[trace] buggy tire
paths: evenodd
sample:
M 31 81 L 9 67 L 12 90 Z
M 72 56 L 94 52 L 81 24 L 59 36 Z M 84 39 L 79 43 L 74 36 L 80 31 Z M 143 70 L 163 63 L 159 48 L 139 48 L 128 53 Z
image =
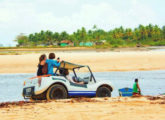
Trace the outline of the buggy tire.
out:
M 30 100 L 45 100 L 46 98 L 46 92 L 45 92 L 43 93 L 42 93 L 38 95 L 33 95 L 31 96 Z
M 98 88 L 96 92 L 96 97 L 111 97 L 111 90 L 108 88 L 104 86 L 102 86 Z
M 48 100 L 62 99 L 66 99 L 67 97 L 67 91 L 63 85 L 57 84 L 52 85 L 47 91 L 46 96 L 47 101 Z

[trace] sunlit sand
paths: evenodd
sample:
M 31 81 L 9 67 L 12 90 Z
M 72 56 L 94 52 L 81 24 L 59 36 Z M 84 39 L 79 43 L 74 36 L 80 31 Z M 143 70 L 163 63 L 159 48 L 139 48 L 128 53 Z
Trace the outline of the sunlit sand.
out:
M 74 51 L 66 52 L 58 52 L 54 51 L 55 54 L 56 52 L 56 56 L 61 58 L 61 60 L 63 60 L 71 62 L 78 64 L 89 65 L 94 72 L 115 71 L 122 71 L 143 70 L 158 70 L 165 69 L 165 63 L 164 65 L 165 57 L 165 52 L 161 51 L 142 51 L 136 52 L 138 51 L 126 52 L 93 52 L 91 51 L 87 52 L 80 51 L 82 52 L 72 52 Z M 38 59 L 41 54 L 42 53 L 30 53 L 32 54 L 16 55 L 0 55 L 0 73 L 35 73 L 37 69 Z M 44 53 L 46 53 L 45 52 L 41 52 Z M 48 56 L 48 51 L 47 53 Z

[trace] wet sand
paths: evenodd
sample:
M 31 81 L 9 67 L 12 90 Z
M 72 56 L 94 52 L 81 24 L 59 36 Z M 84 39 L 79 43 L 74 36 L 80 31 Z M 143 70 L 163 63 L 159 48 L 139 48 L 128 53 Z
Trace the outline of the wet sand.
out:
M 117 97 L 115 98 L 96 98 L 88 99 L 90 98 L 76 99 L 72 99 L 56 101 L 47 102 L 39 103 L 30 103 L 22 105 L 11 105 L 7 107 L 0 108 L 0 117 L 4 120 L 164 120 L 165 118 L 165 98 L 163 99 L 150 99 L 150 100 L 145 97 L 137 98 L 121 98 Z
M 106 51 L 106 52 L 85 51 L 78 51 L 80 52 L 72 51 L 59 52 L 54 51 L 55 54 L 56 52 L 56 56 L 61 58 L 61 60 L 63 60 L 79 64 L 85 65 L 89 65 L 94 72 L 115 71 L 123 71 L 144 70 L 160 70 L 165 69 L 165 63 L 164 65 L 165 57 L 165 52 L 163 51 L 137 51 L 125 52 L 127 51 L 119 52 L 110 52 Z M 46 52 L 42 51 L 44 52 L 19 55 L 0 55 L 0 73 L 35 73 L 37 69 L 38 59 L 41 54 Z

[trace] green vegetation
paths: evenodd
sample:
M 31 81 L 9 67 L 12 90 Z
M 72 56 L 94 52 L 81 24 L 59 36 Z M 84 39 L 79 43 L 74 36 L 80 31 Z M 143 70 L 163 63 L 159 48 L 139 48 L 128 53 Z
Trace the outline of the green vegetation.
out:
M 21 55 L 21 53 L 10 51 L 12 52 L 0 52 L 0 55 Z
M 154 25 L 150 24 L 146 26 L 140 25 L 136 29 L 126 28 L 126 29 L 121 26 L 121 27 L 108 31 L 106 31 L 102 29 L 98 29 L 96 25 L 91 29 L 87 31 L 84 27 L 81 28 L 71 34 L 69 34 L 65 31 L 61 32 L 61 33 L 49 31 L 45 31 L 41 30 L 41 32 L 32 34 L 30 34 L 26 36 L 22 34 L 17 36 L 16 40 L 15 40 L 18 44 L 18 46 L 25 47 L 46 47 L 50 46 L 54 47 L 58 47 L 63 40 L 73 42 L 72 46 L 79 46 L 81 42 L 82 43 L 90 42 L 95 44 L 96 48 L 100 48 L 100 47 L 104 48 L 113 47 L 121 47 L 148 46 L 158 46 L 165 45 L 165 27 L 164 25 L 161 29 L 156 25 Z

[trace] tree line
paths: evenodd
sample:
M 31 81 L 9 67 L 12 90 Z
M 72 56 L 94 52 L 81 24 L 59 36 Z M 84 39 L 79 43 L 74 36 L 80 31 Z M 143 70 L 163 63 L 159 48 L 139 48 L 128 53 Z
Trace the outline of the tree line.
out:
M 117 28 L 107 31 L 100 29 L 95 25 L 94 25 L 92 29 L 88 30 L 84 27 L 81 28 L 71 34 L 70 34 L 65 31 L 61 32 L 62 33 L 57 32 L 53 32 L 48 30 L 46 31 L 41 30 L 39 33 L 34 33 L 27 35 L 21 34 L 17 36 L 15 41 L 18 43 L 18 46 L 24 46 L 22 47 L 31 46 L 41 46 L 39 45 L 46 46 L 56 46 L 63 40 L 69 40 L 73 42 L 75 46 L 79 46 L 81 42 L 90 42 L 94 43 L 98 42 L 105 41 L 104 46 L 116 47 L 135 46 L 144 46 L 148 45 L 150 46 L 157 45 L 155 46 L 165 45 L 165 27 L 164 25 L 161 29 L 158 25 L 154 25 L 150 24 L 146 26 L 140 25 L 136 28 L 133 29 L 129 28 L 125 28 L 121 27 Z

